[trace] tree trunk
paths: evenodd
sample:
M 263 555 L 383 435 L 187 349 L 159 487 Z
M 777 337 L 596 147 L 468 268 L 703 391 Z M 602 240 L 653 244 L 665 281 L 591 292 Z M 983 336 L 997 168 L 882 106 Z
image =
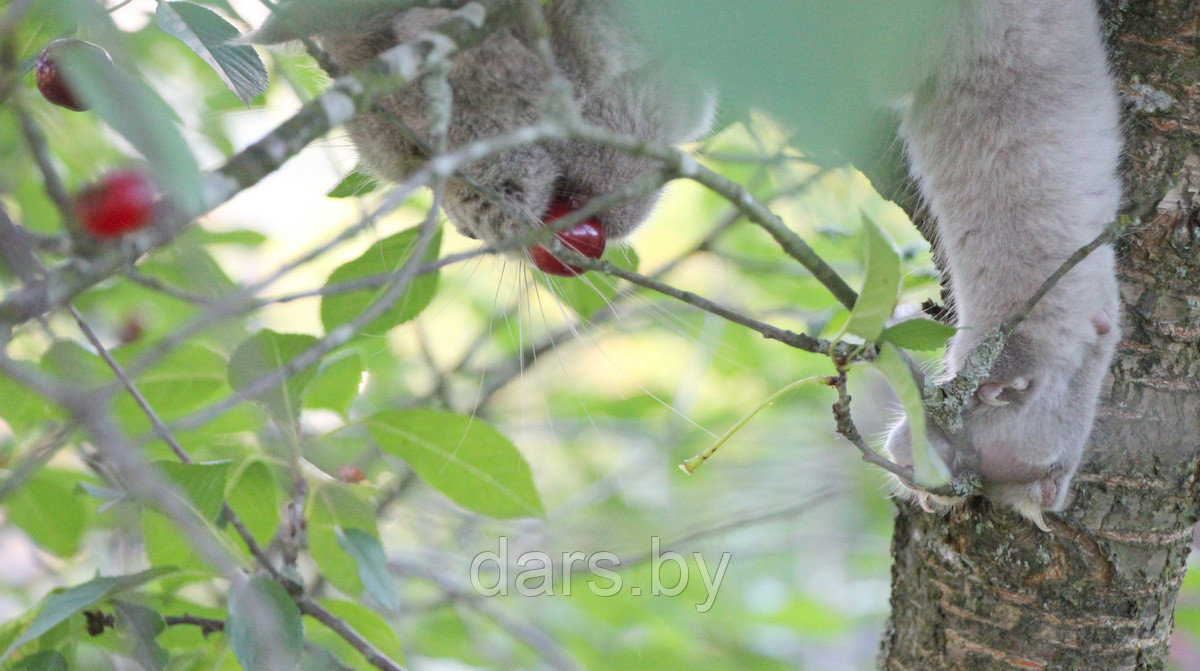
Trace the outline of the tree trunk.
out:
M 1200 4 L 1193 0 L 1104 0 L 1114 63 L 1127 103 L 1127 191 L 1131 211 L 1153 205 L 1167 191 L 1142 227 L 1120 243 L 1124 339 L 1115 358 L 1092 436 L 1089 457 L 1075 482 L 1073 503 L 1052 522 L 1053 533 L 1045 533 L 1010 514 L 991 512 L 980 502 L 942 518 L 902 506 L 896 520 L 893 545 L 892 617 L 882 645 L 881 667 L 889 670 L 988 669 L 1162 669 L 1168 655 L 1175 605 L 1200 508 L 1200 172 Z

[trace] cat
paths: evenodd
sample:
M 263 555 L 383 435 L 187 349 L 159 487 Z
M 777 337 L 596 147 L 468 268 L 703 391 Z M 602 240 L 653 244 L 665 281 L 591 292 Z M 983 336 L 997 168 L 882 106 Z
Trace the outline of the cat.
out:
M 950 277 L 959 330 L 949 346 L 945 374 L 953 376 L 974 347 L 1022 305 L 1071 254 L 1092 240 L 1116 217 L 1123 196 L 1118 170 L 1122 143 L 1119 105 L 1093 0 L 971 0 L 957 3 L 949 38 L 928 77 L 917 89 L 900 125 L 912 174 L 935 219 L 944 265 Z M 1118 299 L 1113 250 L 1103 245 L 1061 279 L 1010 337 L 964 418 L 965 433 L 980 456 L 984 492 L 992 501 L 1012 507 L 1044 528 L 1041 511 L 1062 509 L 1090 431 L 1101 384 L 1118 340 Z M 912 464 L 907 421 L 900 421 L 889 433 L 885 450 L 901 464 Z M 959 470 L 959 455 L 931 421 L 930 443 L 952 472 Z
M 606 0 L 555 0 L 544 7 L 556 68 L 569 84 L 584 122 L 615 132 L 661 144 L 679 145 L 704 133 L 712 120 L 712 106 L 695 93 L 672 83 L 622 27 L 617 14 Z M 495 242 L 514 236 L 544 217 L 558 197 L 579 203 L 608 195 L 661 171 L 658 162 L 583 142 L 555 140 L 499 152 L 462 170 L 471 180 L 449 179 L 441 204 L 448 218 L 465 236 Z M 543 119 L 552 103 L 550 89 L 552 73 L 544 58 L 529 46 L 528 27 L 516 22 L 455 57 L 448 76 L 455 101 L 447 141 L 451 148 Z M 417 82 L 379 100 L 380 112 L 359 115 L 347 128 L 365 164 L 384 180 L 401 181 L 423 164 L 424 152 L 395 121 L 400 120 L 423 139 L 428 139 L 427 97 Z M 451 18 L 450 9 L 416 7 L 400 13 L 383 13 L 367 21 L 370 30 L 326 36 L 321 42 L 335 63 L 347 70 Z M 660 193 L 657 189 L 608 208 L 597 215 L 608 239 L 627 236 L 648 216 Z M 486 188 L 472 188 L 471 181 Z
M 1122 190 L 1118 172 L 1121 138 L 1118 101 L 1108 67 L 1094 0 L 964 0 L 946 5 L 954 15 L 950 35 L 906 105 L 900 129 L 913 177 L 936 220 L 944 268 L 950 277 L 959 330 L 950 345 L 944 373 L 953 376 L 974 346 L 1020 306 L 1069 255 L 1096 236 L 1118 211 Z M 965 433 L 980 456 L 985 495 L 1044 526 L 1042 511 L 1062 508 L 1090 429 L 1102 379 L 1117 342 L 1117 292 L 1112 248 L 1105 246 L 1091 254 L 1052 289 L 1015 332 L 964 414 Z M 555 63 L 570 86 L 585 121 L 612 131 L 664 144 L 679 144 L 697 136 L 711 119 L 711 106 L 681 92 L 649 62 L 604 0 L 554 0 L 544 5 Z M 448 217 L 465 235 L 490 241 L 504 240 L 540 220 L 557 197 L 589 201 L 657 171 L 654 162 L 581 142 L 545 142 L 504 152 L 473 164 L 464 171 L 471 180 L 451 179 L 442 205 Z M 547 112 L 552 69 L 528 44 L 527 27 L 517 23 L 458 55 L 448 73 L 455 105 L 447 140 L 452 147 L 534 122 Z M 381 99 L 376 110 L 361 115 L 348 126 L 364 162 L 384 179 L 400 181 L 421 164 L 424 152 L 397 120 L 422 137 L 428 133 L 425 96 L 418 82 Z M 448 9 L 417 8 L 375 16 L 366 29 L 324 38 L 322 43 L 339 66 L 350 68 L 450 17 Z M 625 236 L 645 219 L 658 194 L 650 193 L 607 209 L 598 216 L 609 238 Z M 903 419 L 890 430 L 884 449 L 901 466 L 913 463 L 907 422 Z M 955 474 L 965 466 L 941 431 L 930 422 L 930 445 Z M 906 489 L 905 495 L 927 504 L 953 502 Z

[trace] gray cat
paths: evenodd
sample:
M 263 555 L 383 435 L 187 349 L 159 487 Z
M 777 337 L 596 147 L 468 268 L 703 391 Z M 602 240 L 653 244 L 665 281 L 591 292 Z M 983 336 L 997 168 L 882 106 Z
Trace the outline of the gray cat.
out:
M 1122 194 L 1118 171 L 1121 137 L 1118 101 L 1109 72 L 1094 0 L 972 0 L 953 4 L 957 11 L 951 37 L 928 79 L 917 90 L 901 125 L 913 174 L 935 217 L 961 330 L 950 346 L 945 373 L 953 375 L 976 344 L 1014 312 L 1073 252 L 1095 238 L 1116 215 Z M 1011 507 L 1044 527 L 1040 511 L 1061 509 L 1090 431 L 1102 380 L 1118 339 L 1118 301 L 1112 249 L 1105 245 L 1065 276 L 1015 331 L 964 417 L 966 433 L 981 457 L 986 496 Z M 886 449 L 899 463 L 912 463 L 907 423 L 902 421 L 891 430 Z M 955 451 L 936 428 L 930 432 L 932 446 L 954 472 L 958 466 Z
M 711 122 L 711 105 L 702 104 L 697 95 L 673 84 L 649 62 L 643 50 L 627 36 L 608 0 L 557 0 L 544 7 L 556 66 L 569 82 L 585 122 L 619 133 L 659 143 L 680 144 L 703 134 Z M 462 234 L 495 242 L 520 232 L 532 221 L 540 221 L 556 197 L 582 202 L 610 194 L 661 169 L 658 163 L 582 142 L 545 142 L 500 153 L 469 166 L 464 172 L 502 201 L 497 203 L 462 179 L 449 180 L 442 208 Z M 448 75 L 455 102 L 447 140 L 450 148 L 508 131 L 543 118 L 550 103 L 551 72 L 543 58 L 528 46 L 527 27 L 519 24 L 503 29 L 456 57 Z M 380 100 L 381 113 L 361 115 L 347 127 L 365 163 L 385 180 L 400 181 L 423 164 L 423 152 L 394 121 L 400 120 L 424 139 L 428 136 L 427 100 L 420 84 L 412 84 Z M 451 18 L 447 9 L 415 8 L 399 14 L 384 14 L 369 21 L 370 32 L 332 35 L 322 43 L 337 64 L 348 69 Z M 619 238 L 632 232 L 648 215 L 659 194 L 651 193 L 609 208 L 597 216 L 608 238 Z
M 962 0 L 946 4 L 956 14 L 951 38 L 930 61 L 936 66 L 911 97 L 901 126 L 913 174 L 936 218 L 960 329 L 950 348 L 945 374 L 953 375 L 972 348 L 1023 302 L 1073 252 L 1093 238 L 1116 213 L 1122 194 L 1116 168 L 1121 147 L 1117 100 L 1107 66 L 1093 0 Z M 1112 250 L 1102 247 L 1066 276 L 1016 331 L 964 417 L 967 434 L 981 456 L 986 495 L 1043 525 L 1041 511 L 1061 508 L 1090 429 L 1101 381 L 1117 340 L 1117 299 Z M 708 110 L 669 87 L 620 28 L 605 0 L 556 0 L 546 5 L 554 55 L 589 123 L 663 144 L 684 142 L 704 126 Z M 460 230 L 469 236 L 498 241 L 539 220 L 556 197 L 586 200 L 612 192 L 657 169 L 651 162 L 582 143 L 554 142 L 516 149 L 473 164 L 466 173 L 502 198 L 501 208 L 461 179 L 449 183 L 443 209 Z M 544 61 L 526 46 L 518 24 L 459 55 L 450 72 L 455 104 L 448 140 L 451 147 L 533 122 L 545 114 L 551 73 Z M 400 181 L 421 163 L 422 151 L 395 123 L 397 119 L 424 136 L 426 101 L 419 85 L 411 85 L 381 101 L 382 112 L 361 115 L 349 128 L 365 162 L 383 178 Z M 349 68 L 449 17 L 446 9 L 414 9 L 375 18 L 368 31 L 330 37 L 323 42 L 337 63 Z M 654 194 L 610 208 L 599 217 L 609 238 L 625 236 L 647 216 Z M 902 420 L 890 432 L 885 449 L 900 464 L 912 464 L 908 427 Z M 962 467 L 953 449 L 931 422 L 931 445 L 954 472 Z M 927 507 L 928 495 L 909 493 Z

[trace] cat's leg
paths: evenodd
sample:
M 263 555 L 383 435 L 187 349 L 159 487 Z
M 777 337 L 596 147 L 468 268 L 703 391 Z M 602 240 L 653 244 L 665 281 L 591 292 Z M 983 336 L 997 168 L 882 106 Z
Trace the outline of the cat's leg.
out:
M 1117 102 L 1091 0 L 973 0 L 961 4 L 960 24 L 938 69 L 918 92 L 902 126 L 915 177 L 936 218 L 947 270 L 951 275 L 960 331 L 952 342 L 947 362 L 948 375 L 956 372 L 976 345 L 1017 309 L 1075 251 L 1095 237 L 1116 214 L 1121 193 L 1117 170 L 1120 142 Z M 964 415 L 966 434 L 979 456 L 985 494 L 1037 521 L 1041 510 L 1060 508 L 1089 432 L 1100 385 L 1116 342 L 1117 297 L 1112 251 L 1105 246 L 1091 255 L 1055 285 L 1011 336 L 1004 351 Z M 887 448 L 897 459 L 911 458 L 911 446 L 903 444 L 908 433 L 899 427 L 890 434 Z M 930 441 L 954 470 L 955 451 L 934 433 Z

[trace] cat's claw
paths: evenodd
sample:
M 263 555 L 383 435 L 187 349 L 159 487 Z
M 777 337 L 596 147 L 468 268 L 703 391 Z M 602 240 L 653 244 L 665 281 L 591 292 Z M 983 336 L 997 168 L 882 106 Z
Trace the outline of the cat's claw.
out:
M 920 491 L 914 492 L 916 501 L 921 509 L 926 513 L 930 513 L 931 514 L 935 512 L 930 503 L 930 495 L 928 492 Z
M 998 397 L 1004 392 L 1006 386 L 996 383 L 985 383 L 977 389 L 976 396 L 981 403 L 993 407 L 1003 407 L 1008 405 L 1009 401 L 1000 400 Z
M 1045 520 L 1043 510 L 1037 503 L 1027 499 L 1024 501 L 1012 504 L 1013 509 L 1023 517 L 1031 522 L 1043 532 L 1051 533 L 1052 530 Z
M 999 398 L 1006 390 L 1021 391 L 1027 390 L 1030 386 L 1031 382 L 1028 378 L 1022 377 L 1017 377 L 1008 384 L 992 383 L 984 383 L 977 388 L 976 396 L 981 403 L 993 407 L 1003 407 L 1009 405 L 1011 401 L 1003 400 Z

